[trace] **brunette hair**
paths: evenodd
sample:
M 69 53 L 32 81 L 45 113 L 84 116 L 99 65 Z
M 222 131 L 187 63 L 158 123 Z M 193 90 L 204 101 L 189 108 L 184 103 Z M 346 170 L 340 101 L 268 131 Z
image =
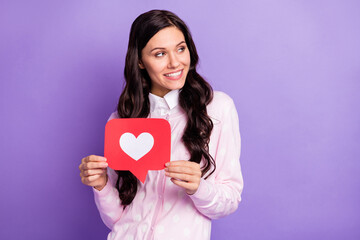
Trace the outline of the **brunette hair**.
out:
M 182 139 L 183 142 L 190 154 L 190 161 L 198 163 L 203 160 L 202 177 L 210 170 L 206 178 L 214 172 L 216 167 L 215 162 L 209 152 L 209 145 L 210 135 L 213 128 L 213 123 L 207 113 L 206 106 L 212 101 L 213 95 L 213 91 L 211 87 L 196 71 L 196 66 L 198 62 L 198 56 L 196 48 L 189 30 L 186 25 L 178 16 L 171 12 L 163 10 L 153 10 L 142 14 L 136 18 L 131 27 L 124 72 L 125 78 L 125 86 L 119 100 L 117 108 L 118 115 L 122 118 L 144 118 L 148 117 L 150 110 L 150 106 L 148 97 L 151 86 L 151 80 L 145 69 L 140 69 L 139 62 L 141 59 L 141 52 L 151 38 L 159 31 L 167 27 L 175 27 L 183 33 L 189 51 L 191 61 L 189 71 L 184 85 L 179 94 L 179 104 L 183 109 L 187 116 L 187 124 Z M 132 202 L 137 192 L 138 180 L 130 171 L 116 171 L 118 175 L 116 184 L 122 204 L 124 208 Z

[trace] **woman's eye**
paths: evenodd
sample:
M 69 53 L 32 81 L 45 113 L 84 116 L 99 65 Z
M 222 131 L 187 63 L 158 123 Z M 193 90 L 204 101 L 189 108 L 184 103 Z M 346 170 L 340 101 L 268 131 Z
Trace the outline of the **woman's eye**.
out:
M 164 56 L 165 53 L 163 52 L 158 52 L 160 53 L 156 53 L 155 56 L 158 57 Z
M 185 51 L 185 47 L 180 47 L 178 51 L 181 52 Z

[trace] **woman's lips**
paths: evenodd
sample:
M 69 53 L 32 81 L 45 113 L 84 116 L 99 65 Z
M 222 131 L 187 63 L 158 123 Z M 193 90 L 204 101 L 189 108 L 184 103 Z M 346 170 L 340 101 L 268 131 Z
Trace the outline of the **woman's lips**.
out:
M 166 74 L 164 74 L 165 77 L 170 80 L 178 80 L 182 77 L 183 73 L 183 69 L 175 72 L 174 72 Z

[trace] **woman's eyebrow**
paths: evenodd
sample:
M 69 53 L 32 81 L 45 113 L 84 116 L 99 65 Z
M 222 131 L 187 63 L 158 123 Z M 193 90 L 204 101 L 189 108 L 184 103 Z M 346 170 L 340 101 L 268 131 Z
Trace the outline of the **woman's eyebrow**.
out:
M 160 50 L 158 49 L 162 50 L 166 48 L 161 47 L 157 47 L 153 49 L 149 52 L 153 52 L 155 50 Z M 176 45 L 176 47 L 186 42 L 184 41 L 182 41 Z

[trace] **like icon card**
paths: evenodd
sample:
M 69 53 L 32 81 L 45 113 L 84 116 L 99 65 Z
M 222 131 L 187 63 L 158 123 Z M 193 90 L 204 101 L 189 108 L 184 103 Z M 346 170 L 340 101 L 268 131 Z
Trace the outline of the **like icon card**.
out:
M 125 119 L 112 119 L 106 124 L 105 131 L 105 140 L 104 155 L 107 159 L 109 167 L 115 170 L 130 170 L 143 184 L 145 181 L 148 170 L 161 170 L 165 168 L 165 163 L 170 161 L 171 145 L 171 131 L 170 126 L 167 120 L 163 119 L 135 118 L 129 118 Z

